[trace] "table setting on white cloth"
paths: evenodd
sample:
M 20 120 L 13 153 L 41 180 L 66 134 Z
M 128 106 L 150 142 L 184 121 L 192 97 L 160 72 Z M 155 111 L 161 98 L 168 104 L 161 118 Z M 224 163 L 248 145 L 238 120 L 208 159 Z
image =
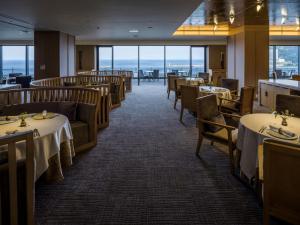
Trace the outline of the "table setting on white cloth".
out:
M 240 119 L 238 135 L 237 148 L 241 151 L 241 155 L 240 166 L 241 170 L 246 177 L 250 179 L 254 177 L 256 173 L 258 166 L 258 150 L 260 146 L 262 146 L 264 139 L 271 138 L 300 145 L 300 141 L 299 137 L 300 133 L 300 118 L 294 117 L 288 117 L 286 126 L 282 125 L 282 118 L 273 114 L 259 113 L 254 114 L 249 114 L 244 116 Z
M 24 132 L 32 129 L 34 134 L 35 160 L 36 165 L 35 172 L 35 181 L 49 168 L 49 160 L 54 156 L 58 155 L 59 167 L 60 167 L 60 157 L 62 144 L 66 144 L 67 146 L 64 150 L 64 154 L 69 162 L 66 164 L 72 164 L 72 158 L 75 154 L 73 144 L 73 137 L 71 127 L 68 118 L 65 116 L 60 114 L 43 112 L 38 114 L 25 114 L 18 116 L 4 116 L 0 117 L 0 136 L 4 137 L 11 134 L 16 134 L 19 132 Z M 16 146 L 17 151 L 16 154 L 18 160 L 25 158 L 25 142 L 19 142 Z M 0 146 L 0 153 L 7 151 L 7 146 Z M 57 169 L 62 173 L 61 168 Z
M 219 97 L 224 99 L 228 99 L 231 100 L 232 98 L 231 93 L 229 89 L 220 87 L 212 86 L 199 86 L 199 94 L 200 96 L 204 96 L 210 94 L 216 94 L 218 98 L 217 97 L 218 105 L 220 104 Z

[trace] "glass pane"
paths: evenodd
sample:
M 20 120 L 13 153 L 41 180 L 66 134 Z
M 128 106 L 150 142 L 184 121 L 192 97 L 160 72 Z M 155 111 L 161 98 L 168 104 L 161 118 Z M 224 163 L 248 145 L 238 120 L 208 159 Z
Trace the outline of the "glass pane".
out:
M 33 78 L 34 74 L 34 46 L 28 46 L 28 75 L 31 75 Z
M 274 46 L 269 46 L 269 77 L 272 77 L 272 74 L 274 70 L 273 65 L 274 59 L 273 54 L 273 50 Z
M 159 77 L 164 77 L 164 46 L 140 46 L 140 71 L 139 71 L 141 79 L 146 78 L 155 79 Z
M 99 70 L 112 70 L 112 47 L 99 47 Z
M 179 75 L 186 76 L 190 75 L 190 46 L 167 46 L 166 49 L 166 61 L 167 73 L 170 72 L 174 72 Z
M 289 77 L 293 74 L 297 74 L 298 72 L 298 46 L 276 46 L 276 70 L 278 77 L 282 77 L 285 78 Z
M 204 65 L 205 61 L 204 59 L 205 55 L 205 48 L 203 47 L 192 47 L 192 76 L 195 77 L 197 76 L 199 72 L 206 72 L 204 71 L 205 67 Z
M 19 73 L 26 74 L 26 53 L 25 46 L 3 46 L 2 51 L 3 49 L 3 74 L 7 76 L 8 74 L 13 73 Z
M 114 69 L 119 70 L 128 70 L 133 71 L 134 77 L 137 77 L 138 71 L 138 46 L 114 46 Z

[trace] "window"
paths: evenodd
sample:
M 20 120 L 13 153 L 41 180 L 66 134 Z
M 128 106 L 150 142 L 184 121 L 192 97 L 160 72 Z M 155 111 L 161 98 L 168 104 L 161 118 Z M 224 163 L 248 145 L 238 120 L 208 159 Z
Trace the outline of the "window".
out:
M 12 73 L 20 73 L 24 75 L 29 75 L 33 76 L 34 74 L 34 46 L 0 46 L 0 75 L 5 77 Z
M 192 61 L 191 63 L 192 67 L 192 76 L 195 77 L 197 76 L 199 72 L 205 72 L 205 47 L 191 47 L 191 51 Z
M 278 77 L 281 78 L 289 78 L 294 74 L 298 74 L 300 73 L 299 62 L 299 54 L 300 46 L 270 46 L 269 49 L 269 72 L 271 77 L 272 71 L 276 71 Z
M 2 46 L 2 65 L 3 75 L 6 76 L 11 73 L 19 73 L 26 74 L 26 46 Z
M 34 46 L 28 46 L 28 59 L 27 63 L 28 73 L 26 74 L 33 76 L 34 74 Z
M 113 50 L 114 60 L 113 65 L 114 63 L 114 69 L 119 70 L 128 70 L 133 71 L 134 77 L 137 77 L 138 71 L 138 46 L 114 46 Z
M 164 46 L 140 46 L 140 78 L 143 79 L 143 77 L 151 77 L 153 76 L 164 77 Z
M 166 46 L 166 67 L 167 73 L 170 72 L 174 72 L 179 75 L 188 76 L 190 73 L 190 46 Z
M 282 75 L 285 77 L 289 77 L 293 74 L 298 73 L 298 46 L 276 46 L 276 71 L 278 71 L 278 70 L 282 71 Z
M 99 47 L 98 50 L 98 66 L 99 70 L 112 70 L 113 68 L 113 51 L 112 47 Z

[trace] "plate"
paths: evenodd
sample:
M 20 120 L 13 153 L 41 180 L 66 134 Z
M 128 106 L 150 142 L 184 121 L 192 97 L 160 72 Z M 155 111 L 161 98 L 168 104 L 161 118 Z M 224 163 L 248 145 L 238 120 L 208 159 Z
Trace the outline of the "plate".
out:
M 0 125 L 3 125 L 13 123 L 17 121 L 19 119 L 16 117 L 9 117 L 8 116 L 9 120 L 4 119 L 6 118 L 1 118 L 0 121 Z
M 43 117 L 42 113 L 38 113 L 33 116 L 31 117 L 36 120 L 51 119 L 57 116 L 57 115 L 56 113 L 48 112 L 47 111 L 46 117 Z
M 272 130 L 268 129 L 267 128 L 266 133 L 272 136 L 280 139 L 289 140 L 294 140 L 298 138 L 299 137 L 295 134 L 293 137 L 289 137 L 281 134 Z

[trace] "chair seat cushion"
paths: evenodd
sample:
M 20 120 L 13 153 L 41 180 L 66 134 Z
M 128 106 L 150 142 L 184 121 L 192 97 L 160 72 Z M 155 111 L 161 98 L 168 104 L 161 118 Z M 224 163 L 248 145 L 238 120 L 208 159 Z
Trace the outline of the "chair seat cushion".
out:
M 74 146 L 75 148 L 84 144 L 88 143 L 89 141 L 89 136 L 88 138 L 89 130 L 88 124 L 80 121 L 72 121 L 70 122 L 71 126 L 73 135 L 73 140 Z
M 239 108 L 240 104 L 236 102 L 228 102 L 230 101 L 226 102 L 221 106 L 222 110 L 224 109 L 227 110 L 237 112 L 239 111 Z
M 216 132 L 205 132 L 205 136 L 206 136 L 217 139 L 221 141 L 226 142 L 228 141 L 228 137 L 227 130 L 224 128 Z M 238 129 L 236 129 L 232 131 L 232 141 L 235 145 L 236 144 L 238 135 Z

